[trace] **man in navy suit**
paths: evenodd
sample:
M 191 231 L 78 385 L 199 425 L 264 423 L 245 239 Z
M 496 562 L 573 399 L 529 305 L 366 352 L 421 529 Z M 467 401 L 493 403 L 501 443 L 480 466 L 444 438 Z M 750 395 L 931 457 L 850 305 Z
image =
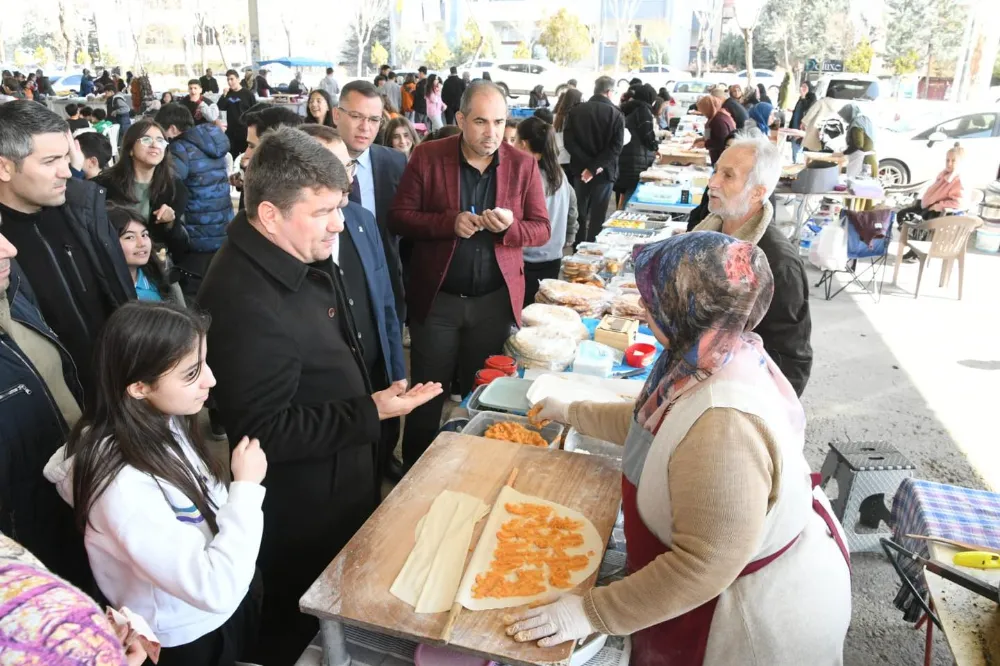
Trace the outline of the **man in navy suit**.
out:
M 400 325 L 405 321 L 405 304 L 398 238 L 388 231 L 389 212 L 401 177 L 406 166 L 406 159 L 403 154 L 390 148 L 375 144 L 383 119 L 383 100 L 377 88 L 369 81 L 358 80 L 349 83 L 342 88 L 339 103 L 333 112 L 335 125 L 347 148 L 350 160 L 356 167 L 349 201 L 359 204 L 375 217 L 381 234 Z
M 342 274 L 357 331 L 362 335 L 362 353 L 374 390 L 382 390 L 395 381 L 407 378 L 402 343 L 402 327 L 396 311 L 394 294 L 381 235 L 374 216 L 358 203 L 348 202 L 344 210 L 344 230 L 338 237 L 332 256 Z M 354 175 L 355 165 L 341 136 L 336 129 L 316 124 L 303 124 L 298 129 L 316 138 L 345 164 L 350 179 Z M 399 435 L 399 419 L 382 421 L 382 436 L 378 452 L 382 475 L 386 476 Z M 377 340 L 379 346 L 365 344 L 363 340 Z

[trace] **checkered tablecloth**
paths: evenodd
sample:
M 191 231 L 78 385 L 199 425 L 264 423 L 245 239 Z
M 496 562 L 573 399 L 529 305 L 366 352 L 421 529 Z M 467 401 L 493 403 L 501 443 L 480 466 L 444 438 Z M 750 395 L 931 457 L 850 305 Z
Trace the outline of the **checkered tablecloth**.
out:
M 1000 549 L 1000 494 L 991 492 L 935 483 L 908 477 L 899 487 L 893 501 L 891 515 L 894 541 L 909 551 L 930 558 L 929 546 L 926 541 L 906 538 L 906 533 L 940 537 Z M 908 621 L 916 621 L 921 607 L 912 597 L 907 587 L 903 584 L 894 602 Z M 922 595 L 926 597 L 927 589 L 921 565 L 913 561 L 902 560 L 903 568 Z

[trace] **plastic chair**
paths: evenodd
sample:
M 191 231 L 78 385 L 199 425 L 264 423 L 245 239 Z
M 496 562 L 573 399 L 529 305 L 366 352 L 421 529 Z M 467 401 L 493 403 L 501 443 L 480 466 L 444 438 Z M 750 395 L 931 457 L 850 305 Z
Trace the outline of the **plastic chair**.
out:
M 892 283 L 896 284 L 903 255 L 908 248 L 916 254 L 919 265 L 916 288 L 913 297 L 918 298 L 921 280 L 927 260 L 933 258 L 939 258 L 943 261 L 939 287 L 948 287 L 952 268 L 957 259 L 959 270 L 958 300 L 962 300 L 964 280 L 964 268 L 967 244 L 971 233 L 984 224 L 980 218 L 971 216 L 943 216 L 929 221 L 916 224 L 909 222 L 901 223 L 902 232 L 897 253 Z M 931 234 L 931 241 L 916 241 L 908 239 L 909 230 L 928 230 Z
M 872 240 L 871 246 L 864 242 L 849 219 L 846 211 L 842 211 L 840 224 L 844 225 L 847 230 L 847 250 L 848 261 L 843 269 L 835 270 L 824 269 L 820 280 L 815 286 L 825 288 L 825 300 L 831 300 L 852 284 L 856 284 L 877 303 L 880 301 L 887 265 L 888 249 L 891 241 L 895 215 L 890 214 L 884 225 L 886 236 Z M 833 276 L 839 272 L 847 272 L 850 276 L 851 280 L 840 287 L 837 291 L 833 292 Z M 857 266 L 859 260 L 868 260 L 868 264 L 858 271 Z

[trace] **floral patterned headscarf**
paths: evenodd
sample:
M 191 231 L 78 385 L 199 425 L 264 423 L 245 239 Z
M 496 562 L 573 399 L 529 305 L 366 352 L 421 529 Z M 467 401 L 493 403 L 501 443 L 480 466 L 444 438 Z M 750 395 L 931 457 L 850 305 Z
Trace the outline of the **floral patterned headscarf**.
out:
M 640 425 L 655 434 L 672 403 L 738 357 L 748 370 L 766 364 L 782 395 L 794 397 L 794 391 L 763 349 L 759 336 L 752 333 L 769 308 L 773 293 L 772 273 L 763 252 L 752 244 L 717 232 L 689 232 L 657 243 L 636 247 L 633 253 L 636 270 L 636 283 L 651 319 L 667 339 L 664 352 L 657 361 L 636 403 L 635 417 Z

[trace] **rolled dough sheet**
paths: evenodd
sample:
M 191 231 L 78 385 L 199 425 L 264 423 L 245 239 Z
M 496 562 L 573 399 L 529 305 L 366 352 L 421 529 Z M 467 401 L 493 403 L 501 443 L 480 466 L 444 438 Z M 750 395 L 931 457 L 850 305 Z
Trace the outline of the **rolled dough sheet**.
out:
M 416 542 L 401 570 L 390 589 L 393 595 L 415 607 L 416 613 L 436 613 L 448 611 L 454 603 L 476 523 L 487 514 L 489 507 L 478 498 L 462 493 L 445 490 L 436 497 L 427 515 L 418 523 L 415 533 Z
M 515 517 L 504 509 L 507 503 L 527 503 L 544 505 L 552 508 L 558 515 L 582 522 L 583 546 L 566 550 L 569 555 L 585 554 L 590 551 L 594 552 L 586 569 L 572 572 L 570 582 L 575 587 L 591 576 L 598 567 L 603 556 L 605 544 L 593 524 L 582 514 L 559 504 L 521 493 L 508 486 L 504 486 L 501 491 L 481 535 L 475 551 L 459 587 L 457 600 L 467 609 L 475 611 L 514 607 L 557 598 L 571 589 L 551 588 L 546 577 L 546 591 L 532 596 L 503 598 L 473 598 L 472 589 L 477 575 L 488 571 L 498 542 L 497 533 L 503 523 Z

